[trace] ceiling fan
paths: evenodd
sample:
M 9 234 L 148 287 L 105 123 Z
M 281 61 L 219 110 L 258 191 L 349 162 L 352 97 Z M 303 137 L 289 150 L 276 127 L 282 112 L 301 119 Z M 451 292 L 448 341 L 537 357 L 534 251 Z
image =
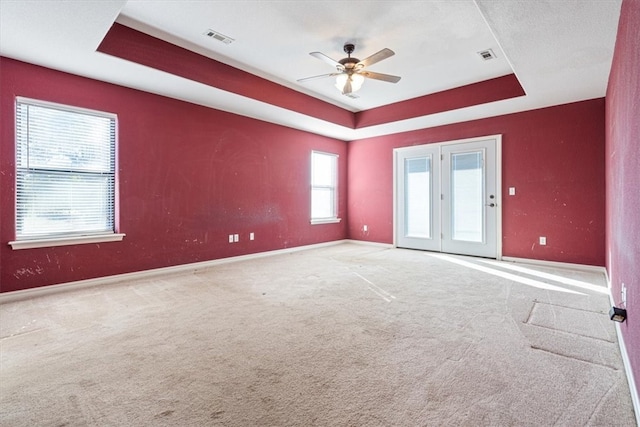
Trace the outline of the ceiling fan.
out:
M 309 54 L 335 67 L 337 71 L 332 73 L 309 77 L 297 80 L 299 82 L 304 82 L 316 79 L 336 76 L 336 86 L 344 95 L 348 95 L 360 89 L 365 77 L 377 80 L 393 83 L 397 83 L 402 77 L 387 74 L 372 72 L 364 69 L 366 67 L 388 58 L 395 54 L 392 50 L 385 48 L 362 60 L 350 56 L 355 51 L 355 45 L 351 43 L 344 44 L 344 51 L 348 56 L 338 61 L 336 61 L 320 52 L 312 52 Z

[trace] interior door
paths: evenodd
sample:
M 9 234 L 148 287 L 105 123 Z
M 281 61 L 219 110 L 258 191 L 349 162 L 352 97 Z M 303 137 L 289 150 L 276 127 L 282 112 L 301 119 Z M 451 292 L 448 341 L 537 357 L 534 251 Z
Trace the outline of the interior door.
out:
M 395 213 L 396 217 L 395 242 L 398 247 L 427 250 L 494 258 L 498 257 L 499 185 L 497 170 L 497 158 L 499 147 L 499 136 L 470 140 L 426 145 L 397 149 L 395 153 L 396 205 Z

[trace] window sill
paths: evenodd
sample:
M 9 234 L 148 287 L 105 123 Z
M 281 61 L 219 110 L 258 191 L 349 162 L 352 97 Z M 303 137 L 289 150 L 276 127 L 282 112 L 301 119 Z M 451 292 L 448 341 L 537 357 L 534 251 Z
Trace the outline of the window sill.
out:
M 38 239 L 15 241 L 8 242 L 14 251 L 15 250 L 39 248 L 71 245 L 97 243 L 119 241 L 123 240 L 126 234 L 116 233 L 111 234 L 104 234 L 69 237 L 50 238 L 46 239 Z
M 311 221 L 310 221 L 312 225 L 321 224 L 326 224 L 337 223 L 341 222 L 341 218 L 321 218 L 317 219 L 311 219 Z

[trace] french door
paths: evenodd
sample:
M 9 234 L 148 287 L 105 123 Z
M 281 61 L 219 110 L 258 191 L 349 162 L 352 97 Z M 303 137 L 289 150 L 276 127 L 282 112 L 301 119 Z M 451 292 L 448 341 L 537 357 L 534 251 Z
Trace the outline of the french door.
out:
M 469 140 L 409 147 L 395 150 L 396 207 L 395 212 L 395 245 L 401 247 L 495 258 L 499 257 L 500 190 L 499 175 L 497 170 L 500 145 L 500 135 Z

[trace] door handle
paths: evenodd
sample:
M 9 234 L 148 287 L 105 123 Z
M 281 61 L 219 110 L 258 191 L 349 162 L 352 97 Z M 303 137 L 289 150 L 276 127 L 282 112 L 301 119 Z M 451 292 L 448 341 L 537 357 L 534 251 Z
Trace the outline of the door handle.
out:
M 489 204 L 485 204 L 485 206 L 494 207 L 497 205 L 495 203 L 491 203 Z

